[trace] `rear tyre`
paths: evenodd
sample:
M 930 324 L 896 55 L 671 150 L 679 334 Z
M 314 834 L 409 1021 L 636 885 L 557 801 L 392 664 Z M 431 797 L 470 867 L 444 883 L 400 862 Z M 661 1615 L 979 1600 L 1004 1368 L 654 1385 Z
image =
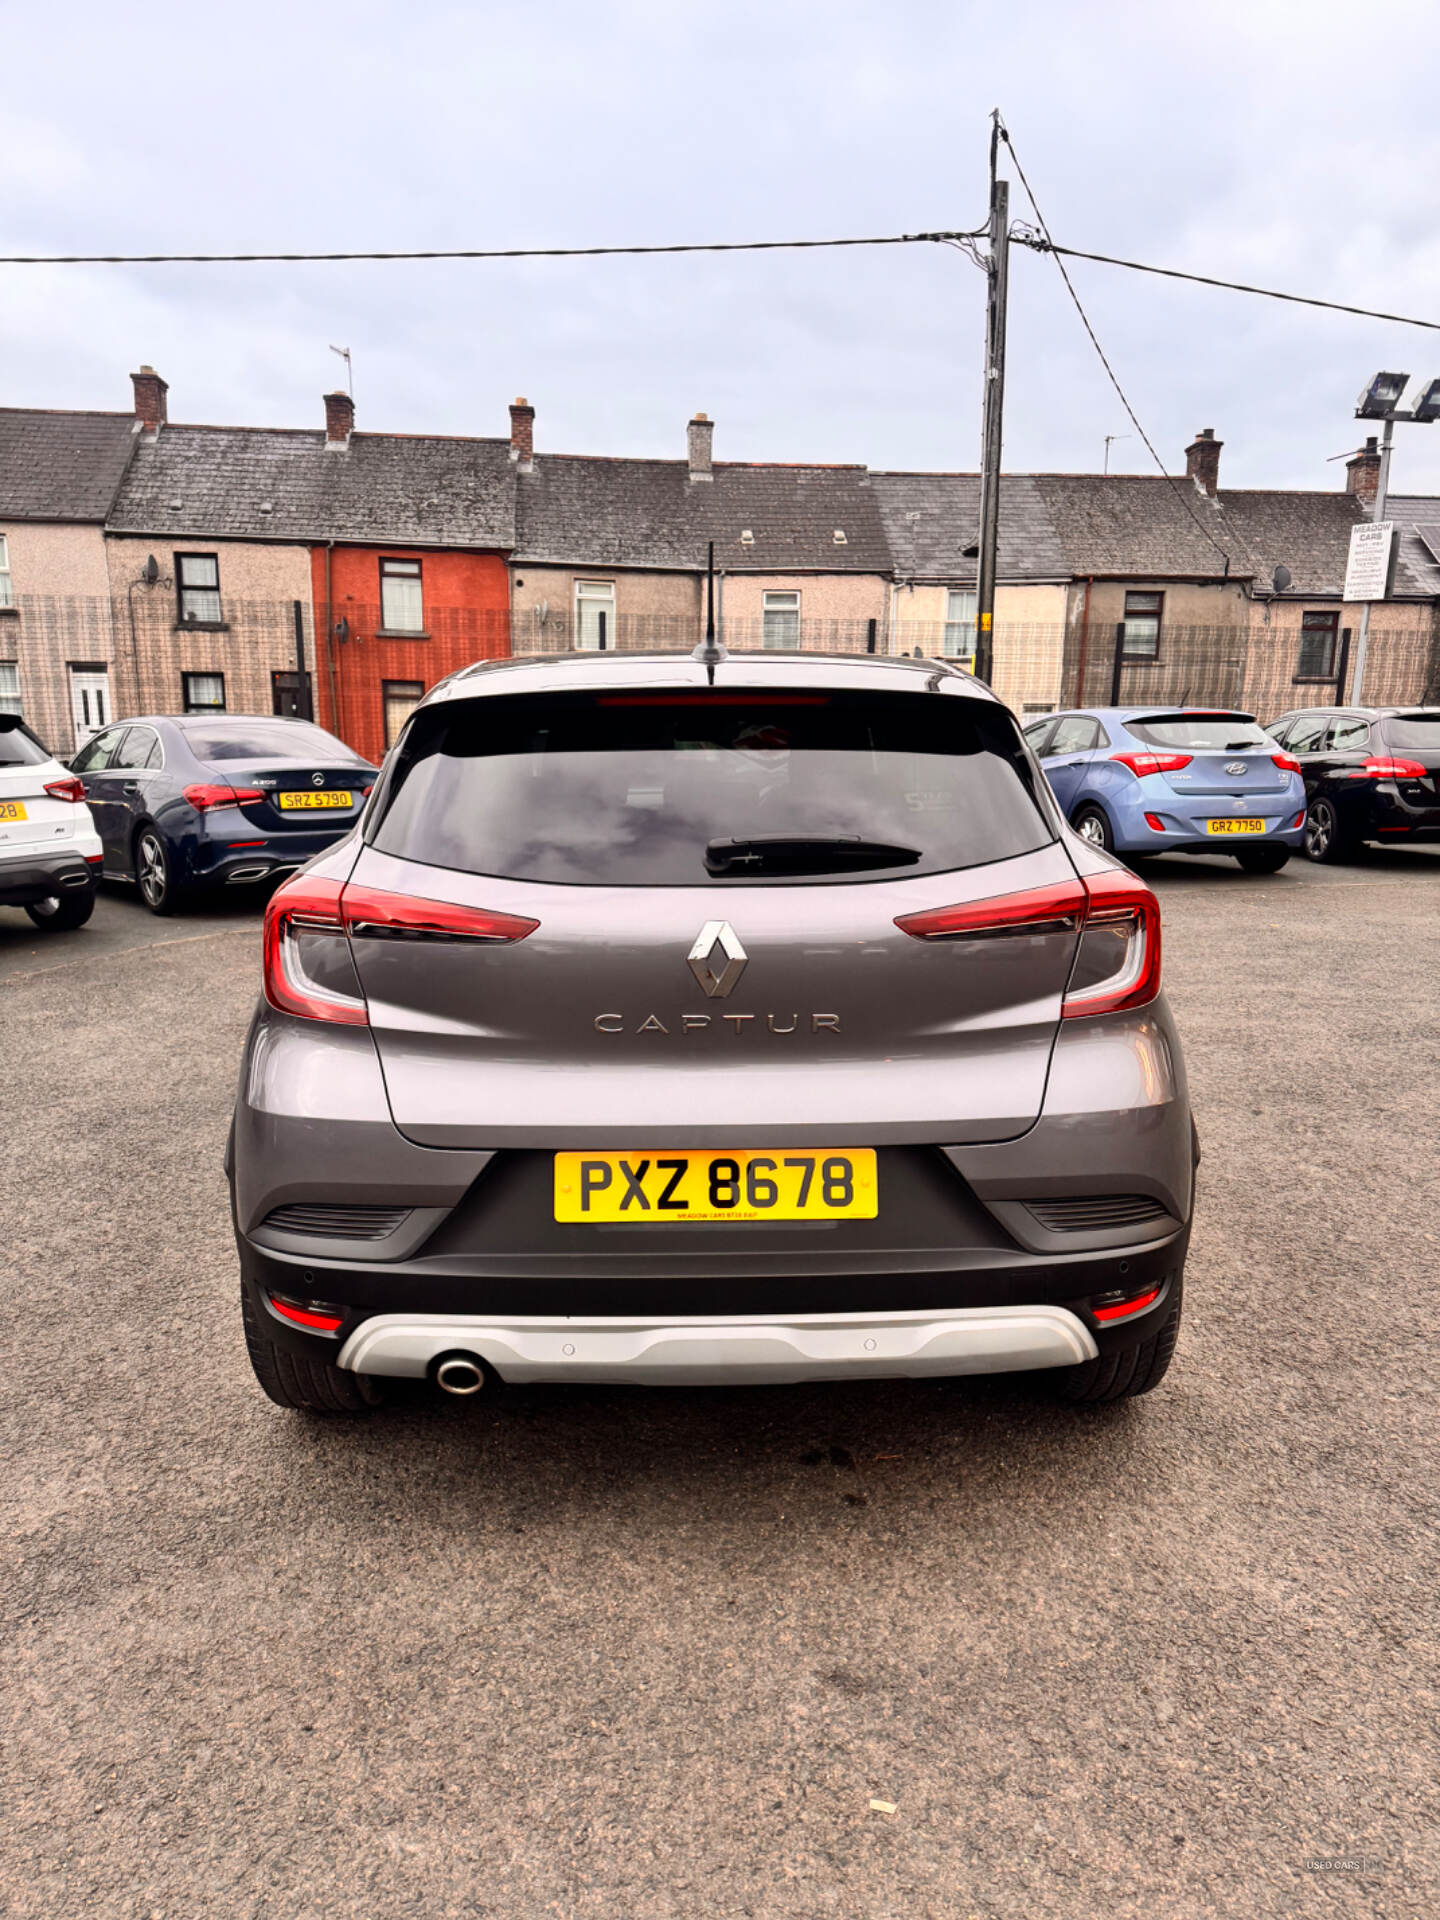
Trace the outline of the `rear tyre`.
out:
M 24 910 L 35 926 L 47 932 L 73 930 L 85 924 L 92 916 L 95 900 L 95 888 L 89 887 L 85 891 L 54 896 L 25 906 Z
M 1080 836 L 1109 853 L 1115 853 L 1114 835 L 1108 818 L 1101 809 L 1093 805 L 1085 805 L 1078 810 L 1072 822 L 1073 827 Z
M 322 1414 L 363 1414 L 382 1402 L 383 1392 L 376 1379 L 342 1369 L 320 1358 L 281 1346 L 267 1338 L 247 1291 L 242 1289 L 242 1317 L 247 1349 L 256 1378 L 267 1396 L 278 1406 Z
M 1136 1346 L 1071 1367 L 1054 1370 L 1046 1379 L 1058 1399 L 1079 1403 L 1104 1403 L 1153 1391 L 1167 1373 L 1176 1345 L 1183 1310 L 1183 1274 L 1176 1274 L 1169 1311 L 1155 1332 Z
M 1334 802 L 1320 796 L 1312 801 L 1308 810 L 1304 832 L 1303 851 L 1310 860 L 1320 863 L 1338 863 L 1355 857 L 1358 851 L 1358 841 L 1351 833 L 1343 829 Z
M 1286 847 L 1256 847 L 1240 850 L 1235 856 L 1240 867 L 1244 872 L 1260 874 L 1273 874 L 1284 868 L 1290 857 L 1290 849 Z
M 169 854 L 162 838 L 153 826 L 145 826 L 138 835 L 134 844 L 134 872 L 142 900 L 149 910 L 158 916 L 171 915 L 177 910 L 178 891 Z

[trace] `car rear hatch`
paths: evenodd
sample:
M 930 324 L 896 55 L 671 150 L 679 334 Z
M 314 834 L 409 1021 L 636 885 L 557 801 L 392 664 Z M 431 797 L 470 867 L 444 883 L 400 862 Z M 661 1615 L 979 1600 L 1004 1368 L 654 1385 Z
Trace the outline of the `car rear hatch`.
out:
M 63 782 L 67 777 L 34 738 L 9 716 L 0 715 L 0 858 L 23 850 L 27 852 L 73 840 L 80 823 L 90 824 L 88 809 L 72 800 L 58 798 L 46 791 L 46 784 Z
M 732 1146 L 823 1139 L 839 1145 L 1000 1140 L 1022 1134 L 1037 1118 L 1079 932 L 1059 914 L 1006 937 L 916 939 L 896 919 L 946 906 L 1076 887 L 1075 871 L 1038 799 L 1009 714 L 944 684 L 947 692 L 775 695 L 749 688 L 700 696 L 488 698 L 437 704 L 414 722 L 344 894 L 352 949 L 397 1126 L 416 1143 L 445 1147 Z M 511 917 L 488 939 L 484 915 Z
M 1440 712 L 1433 710 L 1416 710 L 1385 715 L 1379 728 L 1382 744 L 1374 749 L 1373 757 L 1394 763 L 1401 770 L 1395 782 L 1398 793 L 1407 808 L 1422 814 L 1434 814 L 1440 822 Z
M 1179 763 L 1156 769 L 1177 796 L 1208 796 L 1278 798 L 1286 788 L 1290 776 L 1275 763 L 1276 745 L 1258 726 L 1253 717 L 1239 712 L 1156 713 L 1129 719 L 1126 729 L 1163 760 Z

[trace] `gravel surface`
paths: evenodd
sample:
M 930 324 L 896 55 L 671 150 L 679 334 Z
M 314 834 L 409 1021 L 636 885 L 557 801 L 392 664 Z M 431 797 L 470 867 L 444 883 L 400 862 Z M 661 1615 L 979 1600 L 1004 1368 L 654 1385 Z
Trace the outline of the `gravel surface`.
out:
M 107 897 L 84 933 L 44 938 L 0 910 L 4 1528 L 0 1908 L 8 1917 L 273 1920 L 726 1916 L 944 1917 L 1434 1915 L 1440 1908 L 1436 1726 L 1436 956 L 1440 858 L 1392 851 L 1360 868 L 1249 879 L 1221 860 L 1161 865 L 1169 989 L 1185 1035 L 1205 1159 L 1180 1353 L 1167 1383 L 1145 1401 L 1095 1410 L 1056 1409 L 1013 1381 L 696 1392 L 536 1389 L 460 1403 L 417 1393 L 365 1424 L 324 1424 L 271 1407 L 248 1373 L 220 1157 L 259 947 L 254 906 L 157 923 L 125 896 Z

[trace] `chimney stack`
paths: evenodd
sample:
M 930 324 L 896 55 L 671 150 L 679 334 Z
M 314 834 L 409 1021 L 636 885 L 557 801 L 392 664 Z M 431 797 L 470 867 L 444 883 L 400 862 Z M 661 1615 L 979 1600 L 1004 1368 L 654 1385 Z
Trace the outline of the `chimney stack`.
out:
M 1219 455 L 1223 444 L 1215 439 L 1213 427 L 1206 427 L 1198 431 L 1196 438 L 1186 450 L 1187 476 L 1202 492 L 1212 499 L 1216 497 L 1218 489 Z
M 705 412 L 698 412 L 687 425 L 688 471 L 690 482 L 709 482 L 713 481 L 712 452 L 714 425 Z
M 146 434 L 153 438 L 167 419 L 167 402 L 168 384 L 149 364 L 142 364 L 139 371 L 131 375 L 134 394 L 134 410 L 137 421 Z
M 336 391 L 323 395 L 326 417 L 326 450 L 340 452 L 347 451 L 354 424 L 354 401 L 346 391 Z
M 1352 456 L 1346 463 L 1346 491 L 1359 499 L 1368 511 L 1377 500 L 1381 462 L 1377 437 L 1371 436 L 1366 439 L 1364 449 Z
M 510 405 L 510 459 L 517 463 L 519 472 L 526 473 L 533 471 L 533 449 L 535 410 L 524 397 L 520 396 Z

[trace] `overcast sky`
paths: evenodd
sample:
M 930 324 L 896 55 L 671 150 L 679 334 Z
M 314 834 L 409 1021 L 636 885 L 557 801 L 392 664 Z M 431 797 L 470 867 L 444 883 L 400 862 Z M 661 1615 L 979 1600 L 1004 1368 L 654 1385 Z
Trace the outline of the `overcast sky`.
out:
M 1440 122 L 1432 9 L 1222 0 L 1194 7 L 857 0 L 615 0 L 322 5 L 254 0 L 243 7 L 76 1 L 6 11 L 4 111 L 0 111 L 0 253 L 554 245 L 873 234 L 978 226 L 984 216 L 989 109 L 1000 107 L 1056 239 L 1082 247 L 1440 320 Z M 646 261 L 0 269 L 0 401 L 26 406 L 128 408 L 130 369 L 148 360 L 168 378 L 174 420 L 318 426 L 321 393 L 344 378 L 329 343 L 351 346 L 361 428 L 501 434 L 517 393 L 537 405 L 537 451 L 680 455 L 693 410 L 716 418 L 716 457 L 971 469 L 977 464 L 984 278 L 952 247 L 922 247 Z M 1075 263 L 1075 282 L 1142 422 L 1172 469 L 1201 425 L 1223 438 L 1222 484 L 1338 487 L 1358 434 L 1354 395 L 1379 367 L 1440 374 L 1440 336 Z M 1131 432 L 1049 260 L 1015 249 L 1005 463 L 1012 470 L 1099 470 L 1105 435 Z M 1440 429 L 1399 428 L 1393 485 L 1440 492 Z M 1147 471 L 1143 446 L 1118 439 L 1111 470 Z

